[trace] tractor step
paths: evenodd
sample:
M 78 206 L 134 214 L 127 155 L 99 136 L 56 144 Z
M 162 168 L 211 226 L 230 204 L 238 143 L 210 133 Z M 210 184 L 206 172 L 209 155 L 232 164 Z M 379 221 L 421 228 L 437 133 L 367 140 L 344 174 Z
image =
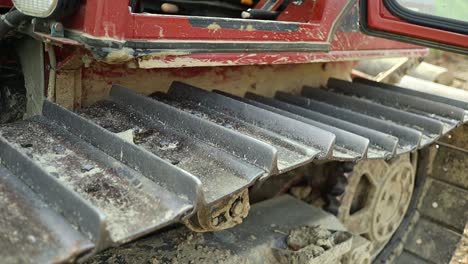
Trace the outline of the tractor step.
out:
M 0 126 L 0 188 L 10 190 L 2 194 L 0 205 L 9 213 L 0 217 L 0 225 L 10 228 L 10 233 L 24 234 L 25 228 L 17 228 L 13 215 L 18 214 L 31 220 L 26 227 L 59 243 L 60 248 L 53 244 L 21 247 L 20 260 L 40 259 L 49 262 L 85 257 L 101 250 L 131 241 L 176 222 L 183 222 L 195 231 L 213 231 L 227 229 L 242 222 L 249 210 L 248 188 L 259 180 L 288 171 L 314 161 L 323 162 L 331 160 L 352 161 L 363 159 L 387 159 L 422 148 L 467 120 L 468 106 L 465 102 L 450 100 L 435 96 L 361 80 L 353 83 L 331 79 L 328 84 L 329 90 L 304 88 L 302 97 L 279 92 L 272 99 L 249 93 L 243 98 L 217 91 L 211 92 L 176 81 L 167 93 L 143 96 L 121 86 L 114 86 L 108 98 L 75 113 L 50 102 L 44 102 L 43 115 L 19 122 Z M 4 249 L 16 248 L 16 240 L 3 239 L 0 243 Z M 10 206 L 13 198 L 21 211 Z M 38 231 L 37 226 L 45 227 Z

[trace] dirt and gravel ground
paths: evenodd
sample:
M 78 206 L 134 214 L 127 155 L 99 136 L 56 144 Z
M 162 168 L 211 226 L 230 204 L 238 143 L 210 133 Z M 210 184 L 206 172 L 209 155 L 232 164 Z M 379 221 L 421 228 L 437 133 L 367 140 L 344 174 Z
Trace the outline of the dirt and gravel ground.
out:
M 468 90 L 468 56 L 452 53 L 440 51 L 432 50 L 429 55 L 429 56 L 424 59 L 424 61 L 432 64 L 447 68 L 454 76 L 456 78 L 451 86 L 462 89 Z

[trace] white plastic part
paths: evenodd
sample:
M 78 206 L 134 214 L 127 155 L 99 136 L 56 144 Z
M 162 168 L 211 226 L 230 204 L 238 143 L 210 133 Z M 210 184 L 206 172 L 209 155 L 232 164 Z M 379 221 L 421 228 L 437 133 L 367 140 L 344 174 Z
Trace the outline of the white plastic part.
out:
M 13 2 L 17 10 L 29 16 L 44 18 L 51 16 L 55 10 L 57 6 L 59 0 L 13 0 Z

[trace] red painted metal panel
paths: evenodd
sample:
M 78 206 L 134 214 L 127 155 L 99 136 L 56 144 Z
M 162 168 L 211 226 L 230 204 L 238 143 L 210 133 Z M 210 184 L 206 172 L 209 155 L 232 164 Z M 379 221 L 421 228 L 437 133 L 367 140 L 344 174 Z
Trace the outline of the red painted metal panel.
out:
M 365 35 L 359 32 L 337 32 L 331 48 L 332 51 L 354 51 L 377 50 L 383 50 L 381 51 L 390 50 L 419 49 L 423 49 L 421 47 L 411 44 L 400 42 L 390 40 L 371 36 Z
M 183 41 L 199 40 L 204 41 L 289 41 L 293 42 L 304 41 L 323 43 L 329 42 L 332 34 L 332 26 L 348 0 L 328 0 L 307 1 L 308 5 L 313 4 L 313 8 L 306 9 L 302 6 L 290 5 L 280 19 L 287 20 L 306 21 L 310 23 L 298 23 L 299 29 L 295 32 L 286 32 L 257 30 L 253 28 L 247 29 L 223 28 L 215 26 L 203 27 L 194 26 L 190 17 L 167 15 L 132 14 L 129 10 L 127 0 L 83 0 L 83 4 L 77 13 L 68 23 L 68 27 L 81 31 L 95 37 L 99 37 L 128 40 L 166 41 L 164 40 Z M 218 53 L 214 50 L 208 53 L 194 54 L 183 54 L 175 52 L 162 55 L 158 54 L 145 56 L 146 67 L 166 68 L 208 66 L 257 65 L 307 63 L 321 61 L 357 60 L 367 58 L 399 56 L 425 56 L 428 50 L 414 45 L 368 36 L 357 32 L 357 9 L 351 13 L 355 15 L 354 20 L 350 22 L 355 29 L 342 29 L 337 32 L 332 43 L 330 52 L 296 52 Z M 225 19 L 230 23 L 236 21 L 245 23 L 245 20 Z
M 462 34 L 440 30 L 412 24 L 405 22 L 394 16 L 386 9 L 382 1 L 372 1 L 368 0 L 368 26 L 373 29 L 405 35 L 428 40 L 464 47 L 468 47 L 468 36 Z
M 181 40 L 246 41 L 292 41 L 327 42 L 331 36 L 334 23 L 349 2 L 348 0 L 337 0 L 333 1 L 317 0 L 311 8 L 302 8 L 293 5 L 289 5 L 280 19 L 289 21 L 293 20 L 298 22 L 298 29 L 294 31 L 274 31 L 256 29 L 250 21 L 229 19 L 228 23 L 235 22 L 246 26 L 238 28 L 224 28 L 215 24 L 204 27 L 197 27 L 190 22 L 198 18 L 191 18 L 183 16 L 138 14 L 130 13 L 128 6 L 128 0 L 86 0 L 79 11 L 67 26 L 84 32 L 93 36 L 121 39 Z M 265 21 L 259 23 L 279 25 L 278 21 Z M 308 6 L 312 4 L 303 3 Z
M 286 10 L 279 15 L 278 20 L 283 21 L 289 21 L 304 22 L 304 23 L 316 21 L 320 21 L 322 17 L 324 10 L 326 6 L 324 1 L 305 1 L 302 5 L 298 5 L 290 4 Z
M 402 56 L 419 57 L 426 56 L 428 53 L 427 49 L 401 49 L 381 50 L 366 50 L 344 51 L 317 52 L 315 53 L 296 53 L 292 52 L 278 53 L 258 53 L 254 54 L 250 53 L 234 54 L 219 53 L 201 54 L 196 54 L 176 56 L 167 56 L 150 58 L 146 58 L 155 61 L 154 65 L 160 68 L 198 67 L 199 66 L 225 66 L 248 65 L 268 65 L 291 64 L 299 64 L 317 62 L 344 61 L 352 61 L 364 59 Z
M 0 7 L 12 7 L 13 5 L 12 1 L 10 0 L 0 0 Z

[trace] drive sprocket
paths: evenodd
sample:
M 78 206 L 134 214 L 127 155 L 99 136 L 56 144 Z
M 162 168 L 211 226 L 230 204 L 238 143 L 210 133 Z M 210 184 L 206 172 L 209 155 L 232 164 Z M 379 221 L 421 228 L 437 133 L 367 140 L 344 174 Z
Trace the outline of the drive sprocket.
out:
M 414 188 L 417 161 L 416 154 L 407 154 L 388 161 L 380 160 L 367 160 L 359 162 L 353 166 L 349 164 L 343 165 L 338 173 L 334 187 L 327 193 L 329 211 L 335 213 L 344 225 L 353 233 L 364 237 L 371 241 L 373 248 L 370 254 L 374 257 L 383 249 L 397 229 L 404 218 L 410 203 Z

